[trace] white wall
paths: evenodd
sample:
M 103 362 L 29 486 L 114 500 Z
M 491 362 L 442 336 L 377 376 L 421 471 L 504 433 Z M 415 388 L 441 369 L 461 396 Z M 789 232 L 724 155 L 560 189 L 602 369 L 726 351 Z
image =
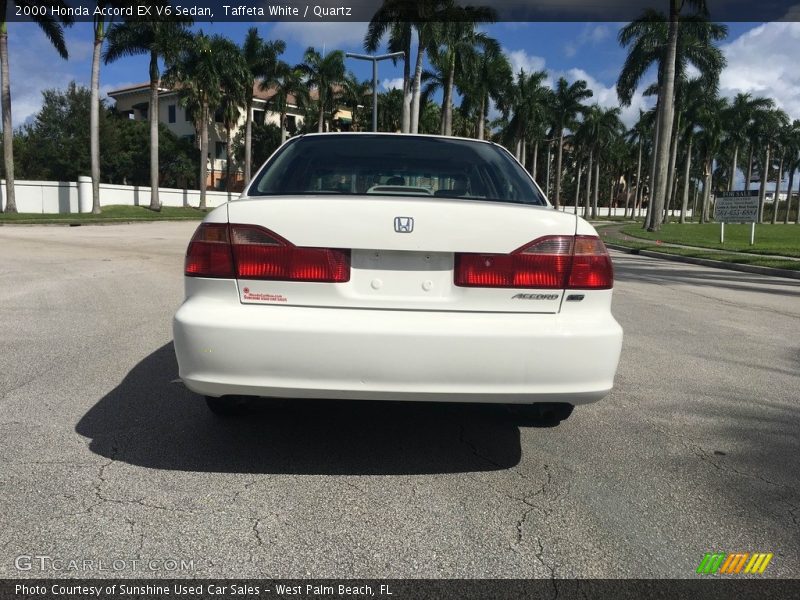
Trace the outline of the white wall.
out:
M 91 179 L 87 177 L 80 177 L 80 182 L 15 181 L 15 194 L 18 213 L 40 213 L 45 214 L 90 212 L 92 204 Z M 100 206 L 118 205 L 137 206 L 150 206 L 150 187 L 100 184 Z M 200 190 L 183 190 L 171 188 L 159 188 L 159 198 L 162 205 L 176 207 L 199 206 Z M 216 207 L 231 199 L 238 197 L 238 193 L 207 191 L 207 207 Z M 0 206 L 5 210 L 6 182 L 2 179 L 0 190 Z

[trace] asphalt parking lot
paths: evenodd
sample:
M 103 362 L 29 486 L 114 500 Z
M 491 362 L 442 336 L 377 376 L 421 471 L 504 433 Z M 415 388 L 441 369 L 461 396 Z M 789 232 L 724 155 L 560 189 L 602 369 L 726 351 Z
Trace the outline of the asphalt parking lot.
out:
M 597 404 L 580 408 L 558 428 L 521 426 L 503 407 L 349 402 L 301 402 L 263 406 L 245 419 L 219 421 L 179 381 L 171 341 L 171 317 L 182 298 L 182 254 L 196 223 L 153 223 L 86 227 L 0 227 L 0 577 L 86 576 L 299 577 L 691 577 L 706 551 L 775 553 L 764 577 L 800 577 L 800 441 L 800 282 L 614 253 L 617 281 L 613 312 L 625 330 L 624 350 L 613 394 Z M 35 563 L 21 572 L 18 557 L 36 555 L 61 560 L 126 560 L 123 571 L 71 570 Z M 184 571 L 132 570 L 132 560 L 192 562 Z

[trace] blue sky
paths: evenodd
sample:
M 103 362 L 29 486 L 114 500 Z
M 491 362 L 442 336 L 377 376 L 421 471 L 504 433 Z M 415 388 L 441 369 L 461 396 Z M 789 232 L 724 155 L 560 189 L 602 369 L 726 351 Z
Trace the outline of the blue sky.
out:
M 546 68 L 551 74 L 551 81 L 563 76 L 570 80 L 585 78 L 595 93 L 593 100 L 605 106 L 617 106 L 614 84 L 626 53 L 615 40 L 621 23 L 499 23 L 485 27 L 486 32 L 498 39 L 515 67 L 530 70 Z M 765 23 L 729 23 L 729 36 L 721 45 L 729 64 L 721 79 L 721 94 L 729 96 L 743 90 L 771 97 L 794 118 L 800 118 L 800 72 L 797 68 L 797 58 L 800 54 L 800 23 L 792 22 Z M 14 123 L 18 125 L 31 118 L 41 105 L 41 91 L 48 88 L 64 88 L 72 79 L 87 86 L 89 80 L 92 44 L 91 23 L 78 23 L 66 31 L 70 60 L 62 61 L 35 25 L 27 23 L 11 23 L 9 40 Z M 284 39 L 288 44 L 284 59 L 290 62 L 299 62 L 306 47 L 310 45 L 327 50 L 363 51 L 361 43 L 367 25 L 362 23 L 284 23 L 256 23 L 263 37 Z M 147 80 L 147 59 L 143 57 L 125 58 L 101 69 L 102 92 Z M 252 23 L 205 23 L 196 27 L 210 33 L 224 34 L 240 44 Z M 387 61 L 380 64 L 381 87 L 394 86 L 402 74 L 402 67 Z M 623 112 L 623 120 L 630 124 L 638 113 L 638 109 L 649 105 L 652 101 L 637 94 L 632 105 Z M 349 60 L 347 66 L 362 78 L 372 77 L 370 67 L 361 61 Z

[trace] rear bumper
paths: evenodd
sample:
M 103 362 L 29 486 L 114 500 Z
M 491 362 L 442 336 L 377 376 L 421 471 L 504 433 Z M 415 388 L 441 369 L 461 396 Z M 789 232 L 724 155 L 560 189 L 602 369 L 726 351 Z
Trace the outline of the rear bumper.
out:
M 240 395 L 309 398 L 518 403 L 547 402 L 589 403 L 600 399 L 611 390 L 620 354 L 623 331 L 609 312 L 576 316 L 506 313 L 468 313 L 292 307 L 235 304 L 201 296 L 189 297 L 177 312 L 173 322 L 175 348 L 182 380 L 193 392 L 209 396 Z

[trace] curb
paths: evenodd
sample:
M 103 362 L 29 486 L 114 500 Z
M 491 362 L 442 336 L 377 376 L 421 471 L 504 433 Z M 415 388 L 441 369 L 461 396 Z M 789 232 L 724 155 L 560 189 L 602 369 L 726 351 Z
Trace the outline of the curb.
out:
M 603 241 L 608 248 L 631 254 L 640 255 L 655 258 L 722 269 L 780 277 L 800 280 L 800 271 L 797 271 L 767 267 L 732 263 L 701 258 L 690 257 L 679 255 L 663 253 L 649 250 L 641 250 Z

